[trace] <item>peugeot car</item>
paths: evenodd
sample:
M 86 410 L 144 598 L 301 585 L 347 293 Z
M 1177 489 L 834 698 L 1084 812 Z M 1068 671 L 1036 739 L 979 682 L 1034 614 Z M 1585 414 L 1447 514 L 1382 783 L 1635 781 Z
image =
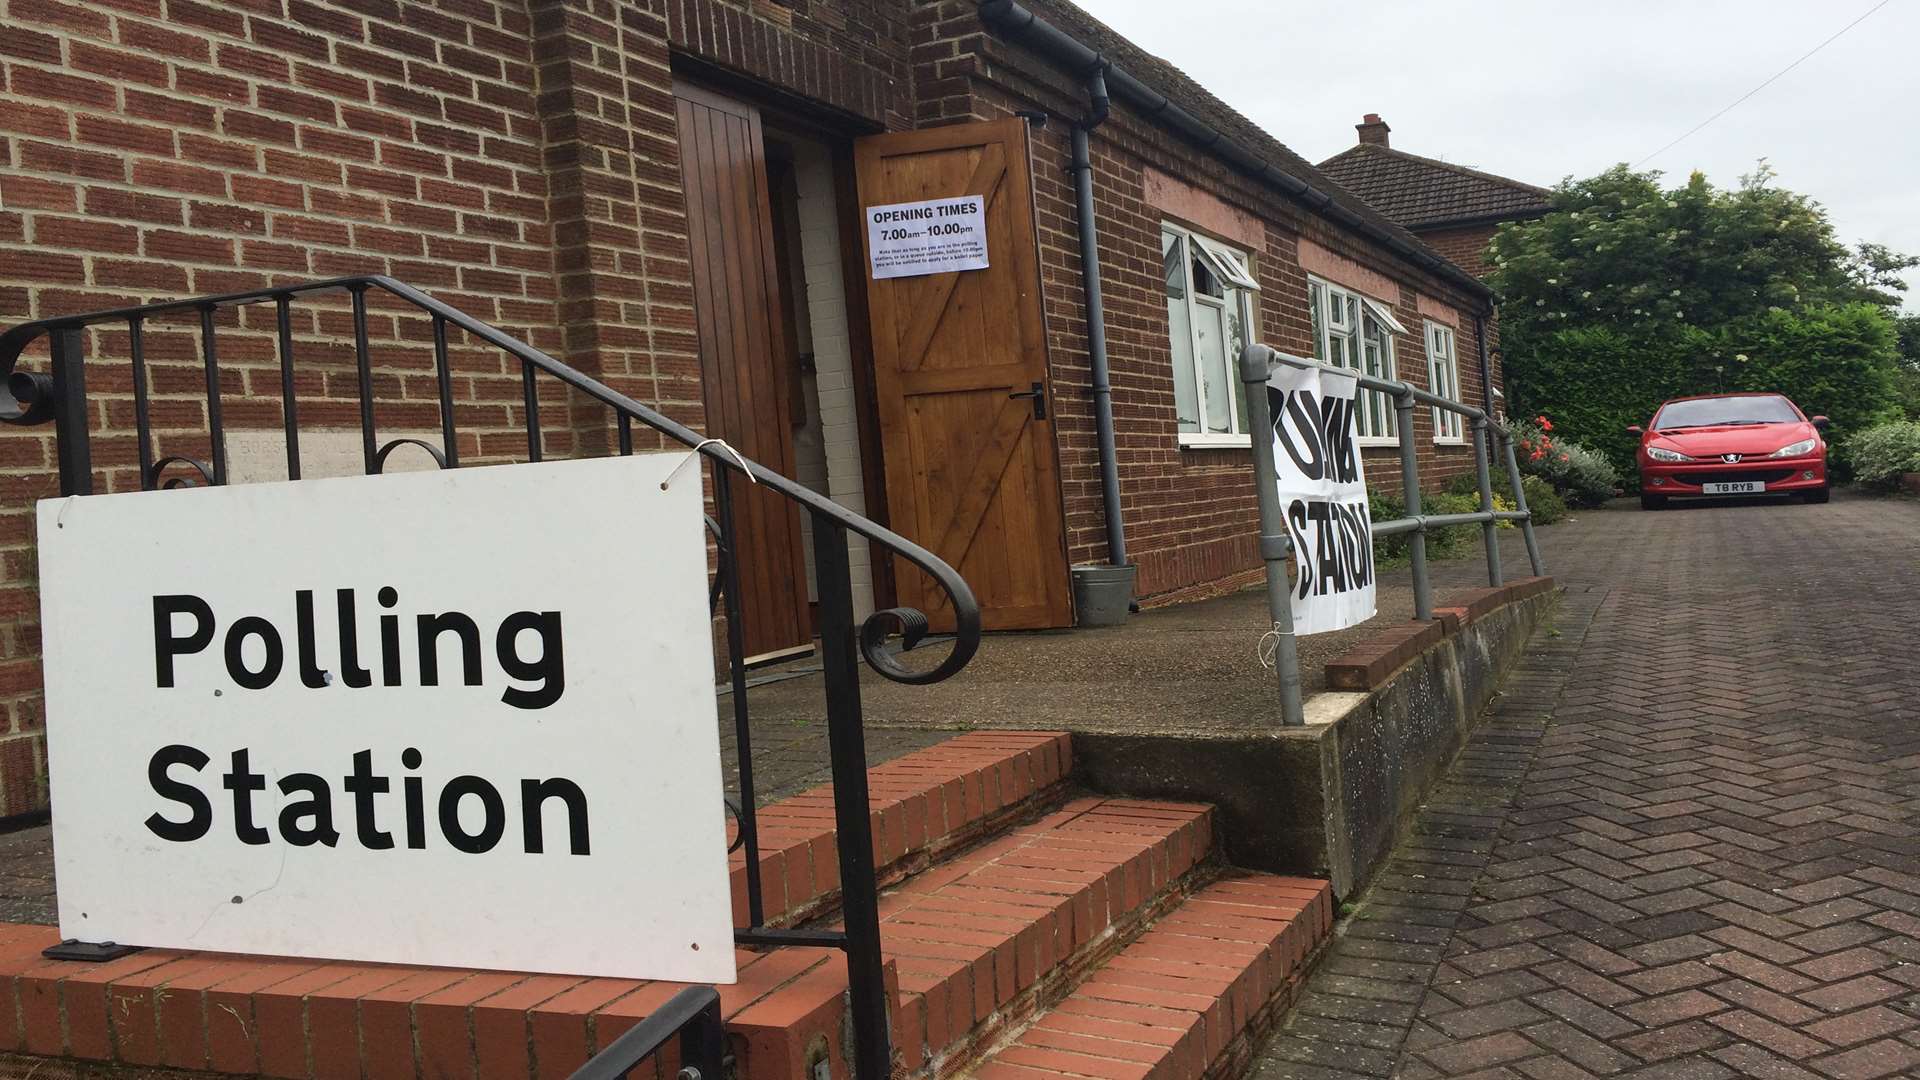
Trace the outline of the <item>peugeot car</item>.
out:
M 1662 404 L 1645 430 L 1635 425 L 1626 430 L 1641 439 L 1637 455 L 1643 509 L 1660 509 L 1672 498 L 1798 494 L 1808 503 L 1826 503 L 1829 497 L 1825 440 L 1828 418 L 1819 415 L 1808 417 L 1783 394 L 1747 393 L 1678 398 Z

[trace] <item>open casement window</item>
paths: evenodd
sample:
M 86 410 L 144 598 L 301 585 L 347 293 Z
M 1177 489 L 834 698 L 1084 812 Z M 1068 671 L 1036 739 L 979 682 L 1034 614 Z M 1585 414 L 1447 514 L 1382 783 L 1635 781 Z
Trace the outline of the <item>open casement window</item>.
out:
M 1429 320 L 1426 324 L 1426 347 L 1429 360 L 1429 384 L 1432 394 L 1457 402 L 1461 400 L 1455 333 L 1453 329 Z M 1435 442 L 1464 443 L 1464 419 L 1461 414 L 1434 407 Z
M 1397 379 L 1393 334 L 1406 331 L 1385 304 L 1318 279 L 1309 279 L 1309 302 L 1314 331 L 1314 356 L 1322 362 L 1383 379 Z M 1363 444 L 1380 445 L 1397 439 L 1397 419 L 1391 398 L 1383 392 L 1362 388 L 1356 394 L 1356 434 Z
M 1162 227 L 1163 269 L 1180 443 L 1184 445 L 1248 445 L 1249 422 L 1238 378 L 1238 359 L 1248 340 L 1258 288 L 1245 255 L 1171 224 Z

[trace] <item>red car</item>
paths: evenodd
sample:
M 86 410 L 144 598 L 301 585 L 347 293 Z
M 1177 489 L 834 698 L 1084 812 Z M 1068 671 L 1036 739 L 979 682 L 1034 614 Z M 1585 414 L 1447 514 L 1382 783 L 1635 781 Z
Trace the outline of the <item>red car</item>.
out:
M 1807 503 L 1826 503 L 1829 497 L 1824 432 L 1829 425 L 1826 416 L 1807 416 L 1783 394 L 1747 393 L 1678 398 L 1662 404 L 1646 429 L 1633 425 L 1626 430 L 1641 438 L 1637 459 L 1641 480 L 1641 500 L 1644 510 L 1661 509 L 1671 497 L 1744 496 L 1762 494 L 1800 494 Z

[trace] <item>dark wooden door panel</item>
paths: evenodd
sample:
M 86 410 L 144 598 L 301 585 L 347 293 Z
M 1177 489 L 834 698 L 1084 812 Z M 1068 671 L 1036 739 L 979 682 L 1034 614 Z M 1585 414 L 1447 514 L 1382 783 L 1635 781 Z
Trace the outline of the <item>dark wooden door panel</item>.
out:
M 786 340 L 760 117 L 753 107 L 681 83 L 675 88 L 694 290 L 695 328 L 699 344 L 708 433 L 781 474 L 794 475 L 795 467 Z M 746 655 L 755 658 L 806 648 L 811 641 L 798 511 L 790 501 L 736 479 L 732 486 Z

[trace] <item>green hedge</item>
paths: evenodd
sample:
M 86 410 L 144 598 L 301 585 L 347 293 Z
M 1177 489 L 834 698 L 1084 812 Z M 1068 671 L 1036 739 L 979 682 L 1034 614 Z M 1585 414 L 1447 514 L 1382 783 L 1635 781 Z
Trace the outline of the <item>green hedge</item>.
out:
M 1637 484 L 1636 441 L 1624 428 L 1647 423 L 1656 407 L 1669 398 L 1699 394 L 1758 391 L 1784 393 L 1809 414 L 1828 415 L 1838 440 L 1899 415 L 1895 325 L 1882 309 L 1868 302 L 1791 311 L 1773 308 L 1712 331 L 1692 326 L 1626 332 L 1611 326 L 1582 327 L 1549 333 L 1506 355 L 1505 363 L 1513 416 L 1547 415 L 1559 434 L 1606 454 L 1627 485 Z

